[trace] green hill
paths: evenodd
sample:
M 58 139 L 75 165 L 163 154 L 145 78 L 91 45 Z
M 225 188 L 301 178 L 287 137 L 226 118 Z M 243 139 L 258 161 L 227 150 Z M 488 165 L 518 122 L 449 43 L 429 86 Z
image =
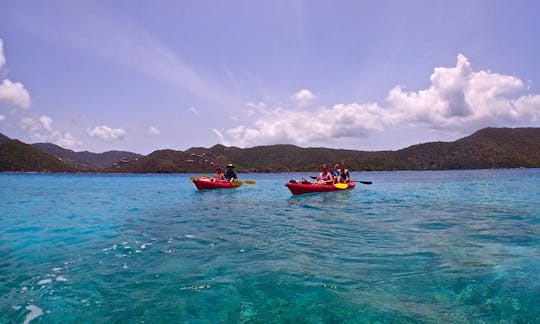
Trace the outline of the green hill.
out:
M 77 152 L 67 149 L 65 149 L 57 145 L 48 143 L 36 143 L 31 146 L 41 151 L 57 157 L 72 164 L 76 165 L 81 168 L 93 169 L 97 170 L 111 167 L 118 163 L 122 163 L 142 157 L 142 155 L 130 152 L 122 151 L 109 151 L 102 153 L 94 153 L 86 151 L 81 152 Z
M 540 167 L 540 128 L 484 128 L 467 137 L 458 140 L 454 142 L 436 142 L 416 145 L 394 152 L 392 161 L 388 161 L 386 169 L 409 170 L 465 169 L 498 168 Z
M 42 152 L 29 145 L 16 140 L 9 140 L 0 144 L 0 171 L 43 172 L 77 172 L 84 171 L 71 164 L 64 162 L 53 156 Z
M 430 170 L 496 168 L 540 167 L 540 128 L 485 128 L 469 136 L 453 142 L 435 142 L 415 145 L 398 151 L 385 151 L 371 152 L 322 148 L 303 148 L 292 145 L 282 145 L 260 146 L 244 149 L 219 145 L 208 148 L 192 148 L 186 151 L 161 150 L 132 162 L 107 169 L 108 172 L 211 172 L 215 164 L 223 166 L 230 162 L 235 163 L 239 172 L 276 172 L 309 171 L 317 170 L 322 163 L 333 163 L 345 160 L 351 170 Z
M 540 167 L 540 128 L 484 128 L 467 137 L 451 142 L 434 142 L 414 145 L 397 151 L 383 151 L 371 152 L 339 149 L 317 148 L 304 148 L 293 145 L 279 145 L 259 146 L 246 149 L 216 145 L 210 148 L 194 147 L 185 151 L 159 150 L 145 156 L 127 152 L 112 151 L 99 154 L 88 152 L 74 152 L 52 144 L 35 144 L 31 146 L 0 135 L 0 171 L 38 171 L 71 172 L 92 171 L 130 173 L 212 172 L 215 165 L 224 166 L 228 163 L 234 163 L 238 172 L 276 172 L 315 171 L 324 163 L 335 163 L 344 160 L 350 170 L 425 170 Z

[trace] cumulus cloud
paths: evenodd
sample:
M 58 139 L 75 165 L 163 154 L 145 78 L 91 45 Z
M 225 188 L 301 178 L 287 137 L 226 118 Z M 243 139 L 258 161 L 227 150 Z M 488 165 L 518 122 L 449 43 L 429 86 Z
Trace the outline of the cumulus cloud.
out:
M 160 131 L 157 127 L 153 126 L 149 126 L 148 131 L 149 133 L 153 135 L 156 135 L 160 134 Z
M 24 108 L 29 108 L 31 104 L 30 96 L 28 91 L 24 87 L 24 85 L 19 82 L 14 83 L 7 79 L 4 79 L 0 86 L 0 103 L 8 104 Z
M 467 58 L 459 53 L 456 66 L 449 68 L 440 67 L 435 69 L 430 79 L 431 87 L 415 92 L 407 92 L 403 86 L 398 86 L 390 90 L 387 98 L 394 122 L 403 122 L 420 125 L 436 129 L 456 129 L 465 128 L 470 125 L 487 126 L 494 123 L 501 125 L 510 122 L 530 122 L 538 119 L 540 115 L 540 106 L 536 95 L 520 97 L 517 95 L 526 88 L 524 83 L 516 77 L 484 71 L 474 72 Z
M 120 128 L 112 128 L 106 125 L 100 125 L 102 126 L 97 126 L 92 129 L 87 129 L 87 134 L 91 136 L 92 137 L 98 138 L 105 141 L 110 141 L 119 139 L 123 139 L 126 132 L 124 129 Z
M 53 119 L 45 115 L 37 119 L 31 118 L 23 118 L 20 123 L 21 128 L 27 131 L 32 139 L 33 140 L 39 142 L 47 142 L 56 144 L 64 148 L 75 149 L 79 147 L 82 143 L 79 141 L 72 135 L 68 132 L 61 132 L 53 128 Z
M 300 106 L 304 106 L 311 102 L 315 97 L 310 90 L 306 89 L 302 89 L 293 95 L 292 97 Z
M 30 95 L 22 83 L 18 82 L 13 82 L 5 78 L 0 85 L 0 104 L 5 104 L 12 105 L 24 108 L 29 108 L 31 104 Z M 0 69 L 5 65 L 6 61 L 4 54 L 3 45 L 2 39 L 0 39 Z
M 1 122 L 5 120 L 5 116 L 0 114 L 0 122 Z
M 416 91 L 407 91 L 404 85 L 398 85 L 390 90 L 384 104 L 374 103 L 359 103 L 337 104 L 330 108 L 321 107 L 316 111 L 285 109 L 269 109 L 262 103 L 249 105 L 259 116 L 251 125 L 243 125 L 220 131 L 214 130 L 222 144 L 244 146 L 281 143 L 292 143 L 302 145 L 318 142 L 327 142 L 346 137 L 362 137 L 395 125 L 406 125 L 462 133 L 466 133 L 472 129 L 489 126 L 528 125 L 540 119 L 540 94 L 522 95 L 527 90 L 523 81 L 513 76 L 499 74 L 488 71 L 474 71 L 468 59 L 459 53 L 455 67 L 436 67 L 430 77 L 430 87 Z M 309 90 L 304 89 L 296 93 L 293 97 L 299 104 L 308 102 L 314 98 Z
M 231 145 L 246 146 L 277 143 L 294 143 L 300 145 L 305 145 L 317 141 L 328 142 L 341 137 L 349 137 L 366 136 L 369 132 L 382 129 L 380 114 L 382 113 L 381 108 L 376 103 L 364 104 L 339 104 L 329 108 L 322 107 L 317 112 L 303 111 L 297 111 L 278 108 L 273 110 L 268 110 L 250 126 L 242 125 L 223 131 L 213 130 L 224 145 Z

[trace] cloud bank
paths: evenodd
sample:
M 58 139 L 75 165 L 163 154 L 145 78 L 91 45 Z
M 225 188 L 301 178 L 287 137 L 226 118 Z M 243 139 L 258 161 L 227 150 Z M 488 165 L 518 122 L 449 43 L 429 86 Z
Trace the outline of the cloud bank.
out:
M 320 107 L 314 110 L 283 109 L 285 108 L 267 109 L 264 103 L 257 104 L 258 118 L 250 125 L 241 125 L 224 130 L 213 130 L 222 144 L 246 147 L 256 145 L 286 143 L 304 145 L 314 142 L 330 142 L 343 138 L 364 137 L 391 126 L 400 125 L 464 133 L 479 127 L 509 125 L 527 125 L 540 120 L 540 94 L 522 94 L 527 90 L 522 80 L 512 76 L 483 71 L 475 72 L 467 58 L 459 53 L 455 67 L 436 67 L 430 77 L 430 87 L 409 93 L 403 85 L 398 85 L 390 90 L 384 104 L 374 103 L 359 103 L 337 104 L 330 107 Z M 300 107 L 314 98 L 310 90 L 304 89 L 293 95 Z

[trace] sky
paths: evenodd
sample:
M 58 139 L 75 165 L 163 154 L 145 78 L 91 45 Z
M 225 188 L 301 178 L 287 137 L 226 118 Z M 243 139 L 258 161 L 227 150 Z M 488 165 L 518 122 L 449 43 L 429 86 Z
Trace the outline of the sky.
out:
M 186 150 L 191 147 L 210 147 L 216 144 L 244 147 L 275 144 L 352 149 L 368 151 L 401 149 L 419 143 L 456 140 L 484 127 L 540 127 L 540 1 L 352 1 L 234 1 L 119 0 L 115 1 L 25 1 L 0 1 L 0 133 L 27 143 L 48 142 L 77 151 L 125 150 L 145 154 L 160 149 Z

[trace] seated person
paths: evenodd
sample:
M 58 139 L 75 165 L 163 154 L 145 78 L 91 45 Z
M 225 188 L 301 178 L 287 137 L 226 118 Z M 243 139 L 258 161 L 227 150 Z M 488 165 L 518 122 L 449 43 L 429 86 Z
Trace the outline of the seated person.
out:
M 209 179 L 212 181 L 227 181 L 224 174 L 219 166 L 216 166 L 214 175 Z
M 334 183 L 337 183 L 338 181 L 338 177 L 340 173 L 339 164 L 337 163 L 332 167 L 331 172 L 334 177 Z
M 230 181 L 228 182 L 234 182 L 232 181 L 238 180 L 238 178 L 236 173 L 234 170 L 234 165 L 232 164 L 228 164 L 227 166 L 227 170 L 224 176 L 225 176 L 226 180 Z
M 333 184 L 334 182 L 334 178 L 331 172 L 329 172 L 326 164 L 323 164 L 321 167 L 321 171 L 318 176 L 316 181 L 318 185 L 319 184 Z
M 338 170 L 338 174 L 339 174 L 337 178 L 337 183 L 349 183 L 350 181 L 350 175 L 349 170 L 345 168 L 344 160 L 343 162 L 342 160 L 340 168 Z

